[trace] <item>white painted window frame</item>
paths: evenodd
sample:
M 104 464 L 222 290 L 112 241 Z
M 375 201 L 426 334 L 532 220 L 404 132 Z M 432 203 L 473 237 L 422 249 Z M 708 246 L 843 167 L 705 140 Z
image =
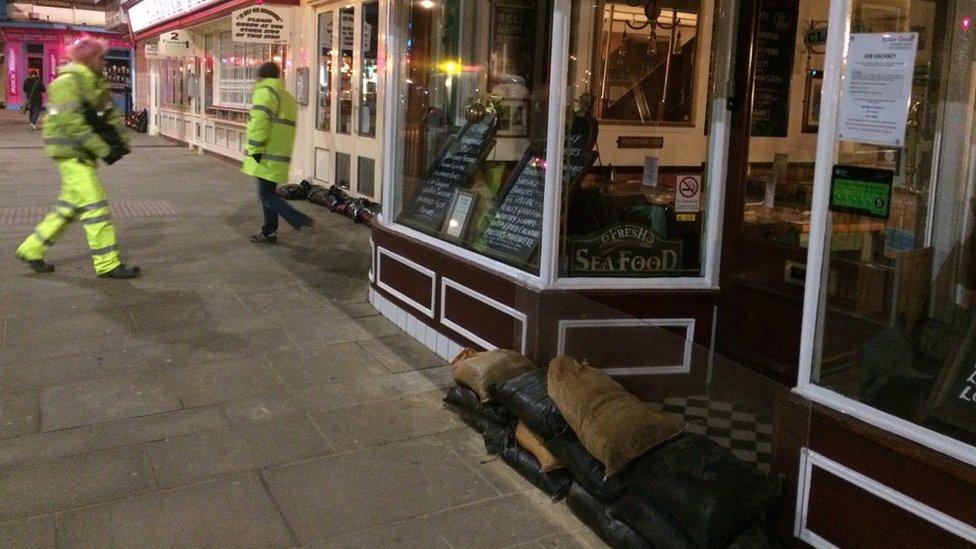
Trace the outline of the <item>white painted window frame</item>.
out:
M 810 400 L 969 464 L 976 466 L 976 447 L 872 407 L 812 382 L 813 365 L 820 357 L 820 321 L 825 313 L 822 290 L 827 287 L 826 270 L 830 218 L 828 209 L 831 171 L 836 159 L 836 145 L 837 121 L 842 89 L 842 76 L 849 37 L 853 0 L 832 0 L 829 13 L 829 33 L 825 60 L 824 79 L 811 216 L 810 246 L 808 253 L 799 365 L 798 384 L 794 392 Z
M 708 192 L 707 196 L 704 274 L 698 277 L 637 278 L 571 278 L 558 276 L 560 223 L 564 132 L 566 117 L 568 68 L 572 2 L 568 0 L 555 0 L 553 12 L 547 143 L 547 162 L 539 275 L 534 274 L 397 223 L 385 214 L 395 210 L 395 183 L 398 179 L 398 160 L 384 162 L 382 212 L 376 221 L 383 227 L 463 260 L 475 263 L 530 288 L 541 289 L 687 289 L 718 290 L 731 115 L 726 105 L 729 98 L 734 40 L 738 3 L 733 0 L 722 1 L 722 11 L 713 28 L 713 39 L 721 40 L 716 48 L 715 78 L 712 87 L 708 161 Z M 385 111 L 388 115 L 383 133 L 384 158 L 397 159 L 396 139 L 403 126 L 398 114 L 399 84 L 404 76 L 397 60 L 404 59 L 403 45 L 397 32 L 395 2 L 388 2 L 385 14 L 387 18 L 387 76 L 385 84 Z M 700 61 L 707 58 L 709 51 L 700 51 Z

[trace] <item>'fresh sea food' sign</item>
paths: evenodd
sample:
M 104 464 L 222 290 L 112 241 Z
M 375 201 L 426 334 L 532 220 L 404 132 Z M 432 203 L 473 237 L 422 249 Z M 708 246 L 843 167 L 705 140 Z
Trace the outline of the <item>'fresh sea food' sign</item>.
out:
M 631 223 L 621 223 L 592 234 L 574 239 L 571 243 L 570 270 L 572 276 L 598 276 L 605 277 L 666 274 L 680 271 L 683 254 L 683 242 L 679 240 L 668 240 L 663 238 L 650 228 Z

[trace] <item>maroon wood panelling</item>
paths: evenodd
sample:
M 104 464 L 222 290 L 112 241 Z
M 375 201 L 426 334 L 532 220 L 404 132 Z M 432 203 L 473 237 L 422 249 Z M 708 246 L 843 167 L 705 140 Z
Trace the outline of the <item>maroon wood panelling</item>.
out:
M 449 286 L 444 291 L 444 317 L 454 323 L 501 348 L 521 350 L 522 346 L 522 334 L 523 322 L 510 315 Z
M 380 250 L 378 254 L 379 272 L 379 281 L 409 298 L 424 306 L 434 306 L 434 291 L 431 286 L 435 279 L 396 259 L 384 253 Z M 412 304 L 411 309 L 416 308 Z
M 885 485 L 961 521 L 976 526 L 976 469 L 938 453 L 855 420 L 838 417 L 836 413 L 815 405 L 810 428 L 810 446 L 813 450 Z
M 882 547 L 888 549 L 903 548 L 907 549 L 928 548 L 950 549 L 972 547 L 969 543 L 930 523 L 824 470 L 814 467 L 811 477 L 811 487 L 808 509 L 807 529 L 839 547 Z

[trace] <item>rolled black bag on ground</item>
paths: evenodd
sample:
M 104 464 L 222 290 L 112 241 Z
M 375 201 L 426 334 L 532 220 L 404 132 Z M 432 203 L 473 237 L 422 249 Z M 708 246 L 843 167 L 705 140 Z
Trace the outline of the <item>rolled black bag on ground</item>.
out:
M 443 401 L 452 407 L 466 424 L 482 433 L 488 425 L 484 425 L 484 421 L 503 426 L 514 424 L 515 420 L 511 413 L 501 407 L 490 403 L 482 404 L 477 394 L 472 390 L 460 385 L 456 385 L 450 388 Z
M 589 454 L 570 430 L 563 434 L 546 441 L 547 447 L 559 460 L 576 481 L 580 485 L 595 498 L 604 501 L 612 500 L 621 494 L 624 488 L 624 482 L 620 476 L 606 478 L 604 466 L 595 458 Z
M 506 408 L 544 441 L 551 439 L 566 432 L 569 428 L 562 415 L 547 393 L 547 368 L 542 368 L 522 374 L 499 384 L 488 386 L 494 402 Z
M 697 549 L 697 545 L 667 510 L 654 507 L 646 498 L 635 497 L 632 493 L 626 492 L 605 508 L 610 519 L 618 521 L 637 531 L 644 540 L 654 547 L 673 549 Z
M 738 459 L 729 451 L 707 437 L 693 434 L 685 434 L 646 453 L 622 473 L 627 485 L 627 494 L 611 507 L 610 514 L 633 528 L 650 541 L 657 531 L 654 519 L 641 510 L 665 510 L 693 541 L 696 548 L 725 548 L 754 524 L 762 522 L 780 496 L 780 487 L 754 467 Z
M 329 191 L 324 187 L 317 185 L 311 185 L 308 191 L 307 197 L 308 201 L 314 204 L 325 207 L 326 206 L 326 202 L 329 196 Z
M 501 459 L 532 484 L 551 497 L 554 501 L 563 498 L 568 492 L 572 484 L 572 479 L 563 469 L 546 473 L 542 472 L 542 467 L 538 460 L 529 452 L 514 443 L 514 437 L 509 437 L 509 443 L 500 453 Z M 486 437 L 486 449 L 488 444 Z
M 642 539 L 635 531 L 625 524 L 607 515 L 606 504 L 597 500 L 578 484 L 574 483 L 567 496 L 566 503 L 573 514 L 602 540 L 615 549 L 650 549 L 654 547 Z M 663 547 L 659 549 L 672 549 Z
M 276 193 L 283 198 L 287 200 L 304 200 L 308 198 L 308 188 L 298 184 L 287 184 L 283 185 L 276 186 Z
M 777 537 L 769 528 L 763 525 L 754 525 L 741 534 L 727 549 L 783 549 L 787 546 L 781 541 Z

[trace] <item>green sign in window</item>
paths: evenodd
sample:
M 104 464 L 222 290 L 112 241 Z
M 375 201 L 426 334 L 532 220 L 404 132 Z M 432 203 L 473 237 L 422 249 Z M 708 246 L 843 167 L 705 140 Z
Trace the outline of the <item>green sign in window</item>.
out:
M 835 166 L 833 172 L 830 206 L 831 211 L 848 213 L 882 219 L 887 219 L 890 214 L 890 206 L 892 189 L 893 171 L 849 166 Z

